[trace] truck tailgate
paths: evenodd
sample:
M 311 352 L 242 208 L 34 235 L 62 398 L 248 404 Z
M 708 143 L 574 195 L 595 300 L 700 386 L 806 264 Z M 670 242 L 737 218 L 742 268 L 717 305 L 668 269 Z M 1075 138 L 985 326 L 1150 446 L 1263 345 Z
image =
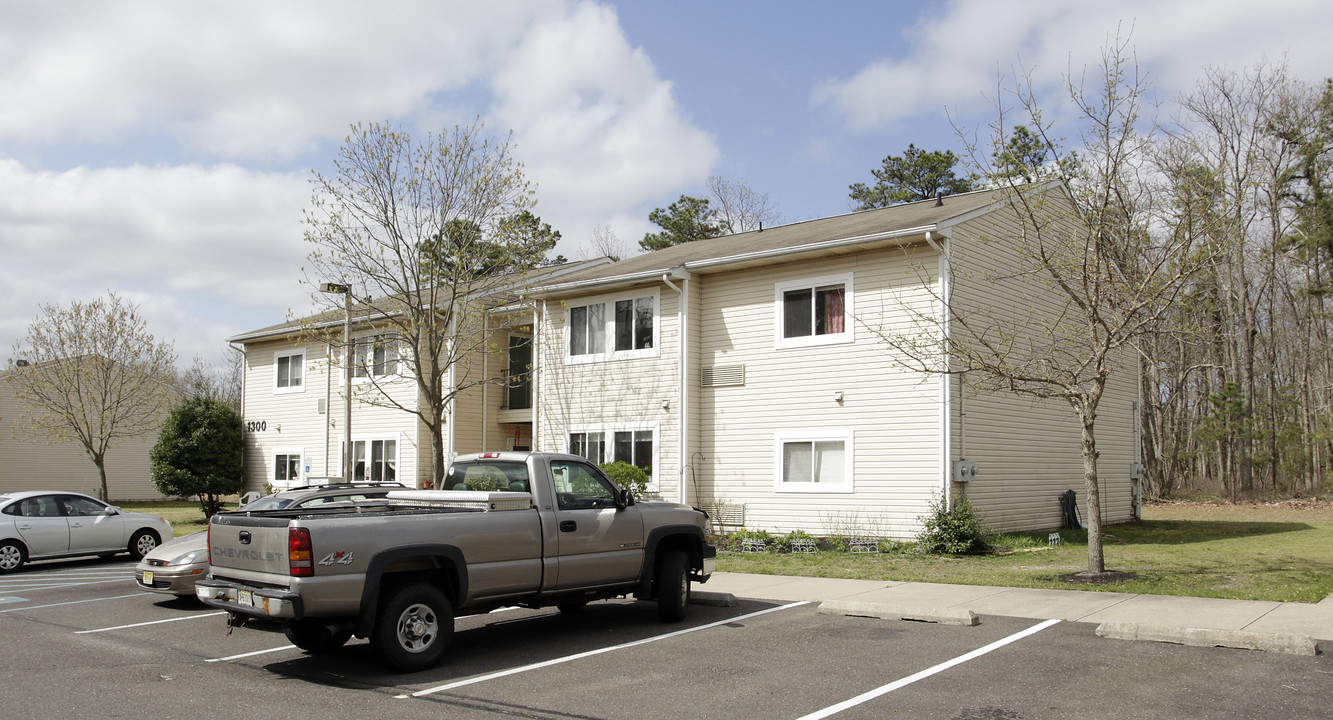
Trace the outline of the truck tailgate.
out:
M 288 574 L 288 518 L 274 517 L 234 516 L 217 515 L 212 518 L 209 536 L 211 565 L 216 569 L 234 569 L 283 575 Z

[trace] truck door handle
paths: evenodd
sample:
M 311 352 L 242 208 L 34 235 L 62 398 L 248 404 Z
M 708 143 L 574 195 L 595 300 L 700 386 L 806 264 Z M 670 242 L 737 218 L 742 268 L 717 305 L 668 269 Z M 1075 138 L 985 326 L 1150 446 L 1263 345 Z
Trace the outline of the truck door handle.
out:
M 575 521 L 566 520 L 559 523 L 559 528 L 561 532 L 573 532 L 577 530 L 577 525 Z

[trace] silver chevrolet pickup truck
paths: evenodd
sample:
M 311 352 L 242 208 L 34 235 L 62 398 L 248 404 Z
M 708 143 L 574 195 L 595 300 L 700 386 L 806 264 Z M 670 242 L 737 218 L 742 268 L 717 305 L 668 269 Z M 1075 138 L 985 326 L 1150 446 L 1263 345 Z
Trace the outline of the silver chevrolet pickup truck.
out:
M 629 596 L 656 601 L 659 617 L 668 623 L 683 620 L 689 603 L 691 581 L 706 582 L 713 571 L 716 552 L 705 533 L 706 513 L 675 503 L 637 501 L 588 461 L 569 454 L 504 452 L 459 456 L 449 467 L 444 490 L 392 491 L 387 498 L 309 509 L 238 512 L 215 515 L 209 525 L 210 577 L 197 583 L 196 594 L 205 604 L 227 610 L 230 626 L 242 626 L 249 617 L 279 620 L 291 642 L 310 653 L 331 652 L 354 636 L 368 639 L 388 665 L 406 673 L 435 666 L 450 644 L 456 613 L 475 614 L 510 605 L 533 607 L 555 606 L 566 614 L 579 611 L 590 600 Z

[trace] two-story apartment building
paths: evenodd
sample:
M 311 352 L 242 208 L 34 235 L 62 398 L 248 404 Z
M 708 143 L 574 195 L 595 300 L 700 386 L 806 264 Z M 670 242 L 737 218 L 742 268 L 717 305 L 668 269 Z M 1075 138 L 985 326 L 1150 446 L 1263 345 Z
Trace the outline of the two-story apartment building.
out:
M 896 360 L 885 337 L 925 318 L 946 318 L 943 304 L 1012 306 L 1020 301 L 1014 287 L 985 279 L 1002 273 L 1020 234 L 1000 191 L 987 191 L 798 223 L 685 244 L 623 260 L 563 266 L 533 279 L 524 298 L 495 308 L 486 329 L 492 350 L 470 360 L 466 372 L 497 380 L 462 391 L 448 410 L 445 455 L 484 450 L 528 449 L 571 452 L 601 462 L 624 460 L 650 471 L 654 488 L 666 499 L 741 510 L 746 528 L 911 538 L 934 498 L 966 493 L 988 523 L 1004 531 L 1061 526 L 1060 495 L 1084 490 L 1079 428 L 1067 404 L 1000 393 L 978 394 L 960 376 L 909 368 Z M 246 352 L 247 477 L 251 486 L 342 474 L 342 374 L 329 342 L 298 341 L 294 322 L 232 337 Z M 356 476 L 425 485 L 430 479 L 428 435 L 408 412 L 353 403 L 353 454 Z M 1112 375 L 1098 418 L 1102 511 L 1107 523 L 1135 517 L 1136 365 L 1130 359 Z M 413 403 L 411 378 L 395 376 L 394 352 L 407 352 L 358 319 L 359 373 L 383 373 L 381 386 Z M 1051 312 L 1058 304 L 1027 293 L 1016 313 Z M 340 329 L 340 314 L 302 323 Z M 948 322 L 935 327 L 940 348 L 949 337 Z
M 915 536 L 933 498 L 965 492 L 990 525 L 1006 530 L 1054 528 L 1062 525 L 1060 497 L 1068 489 L 1084 494 L 1079 425 L 1067 403 L 967 390 L 965 377 L 904 367 L 884 338 L 925 318 L 943 318 L 945 297 L 960 313 L 969 304 L 1019 304 L 1013 284 L 996 283 L 1020 238 L 1017 223 L 999 190 L 965 194 L 689 243 L 581 271 L 538 288 L 537 447 L 648 466 L 663 497 L 689 503 L 743 508 L 744 526 L 770 530 L 908 538 Z M 1108 523 L 1130 520 L 1136 513 L 1133 480 L 1138 365 L 1129 357 L 1111 380 L 1098 419 L 1103 517 Z M 1056 312 L 1059 302 L 1048 289 L 1028 287 L 1017 313 Z M 950 330 L 944 319 L 932 326 L 941 349 Z

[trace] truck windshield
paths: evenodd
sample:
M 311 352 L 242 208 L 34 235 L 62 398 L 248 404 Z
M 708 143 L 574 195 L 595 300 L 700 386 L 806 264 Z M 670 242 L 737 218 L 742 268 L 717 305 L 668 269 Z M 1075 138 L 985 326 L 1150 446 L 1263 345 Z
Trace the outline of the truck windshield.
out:
M 530 492 L 529 477 L 526 465 L 522 462 L 482 461 L 473 461 L 459 462 L 450 466 L 444 485 L 441 489 L 450 490 L 467 490 L 497 492 Z

